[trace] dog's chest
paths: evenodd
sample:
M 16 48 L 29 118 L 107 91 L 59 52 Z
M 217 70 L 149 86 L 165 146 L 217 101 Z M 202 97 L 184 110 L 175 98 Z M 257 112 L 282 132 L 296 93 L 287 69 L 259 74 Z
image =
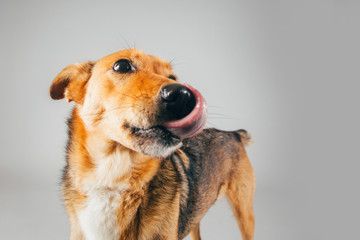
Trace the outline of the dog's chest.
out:
M 119 239 L 119 232 L 120 232 L 117 213 L 122 199 L 121 194 L 107 189 L 97 189 L 91 191 L 88 195 L 86 207 L 78 213 L 79 222 L 82 229 L 84 235 L 87 240 L 100 240 L 104 239 L 115 240 Z

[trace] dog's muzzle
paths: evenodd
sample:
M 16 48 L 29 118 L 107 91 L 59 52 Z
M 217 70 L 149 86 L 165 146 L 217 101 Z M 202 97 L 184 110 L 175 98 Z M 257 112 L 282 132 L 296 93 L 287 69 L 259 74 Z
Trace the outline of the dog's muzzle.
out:
M 180 84 L 171 84 L 163 87 L 160 92 L 161 102 L 164 108 L 164 114 L 167 114 L 167 121 L 162 124 L 168 131 L 182 139 L 194 136 L 200 133 L 203 129 L 206 123 L 207 115 L 207 105 L 205 100 L 199 91 L 187 84 L 182 85 Z

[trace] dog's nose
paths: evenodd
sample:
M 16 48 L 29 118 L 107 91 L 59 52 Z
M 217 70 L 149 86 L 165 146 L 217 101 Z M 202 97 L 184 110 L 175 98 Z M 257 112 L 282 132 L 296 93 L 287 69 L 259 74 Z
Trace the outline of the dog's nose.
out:
M 182 85 L 178 84 L 171 84 L 163 87 L 160 92 L 161 99 L 165 106 L 165 108 L 170 115 L 172 120 L 176 120 L 181 119 L 188 115 L 194 108 L 196 103 L 196 100 L 192 92 L 186 87 Z

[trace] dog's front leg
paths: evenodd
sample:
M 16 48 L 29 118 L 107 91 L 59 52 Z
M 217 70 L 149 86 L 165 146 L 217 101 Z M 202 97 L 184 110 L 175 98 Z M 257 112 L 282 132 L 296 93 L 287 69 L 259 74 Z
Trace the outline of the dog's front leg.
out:
M 199 223 L 191 230 L 190 235 L 192 240 L 201 240 L 200 231 L 200 223 Z
M 76 214 L 69 214 L 70 226 L 70 240 L 85 240 L 85 237 L 84 237 L 80 226 L 76 216 L 74 215 Z

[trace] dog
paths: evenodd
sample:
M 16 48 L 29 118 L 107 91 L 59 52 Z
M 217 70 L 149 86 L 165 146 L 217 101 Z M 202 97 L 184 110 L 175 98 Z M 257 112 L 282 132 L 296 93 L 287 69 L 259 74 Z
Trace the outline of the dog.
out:
M 207 110 L 206 102 L 199 91 L 187 84 L 180 84 L 169 63 L 157 57 L 146 54 L 136 49 L 126 49 L 107 56 L 95 62 L 90 61 L 71 65 L 64 69 L 55 79 L 50 88 L 50 97 L 56 100 L 65 98 L 68 102 L 75 101 L 75 106 L 68 121 L 69 137 L 67 148 L 66 166 L 63 173 L 62 186 L 63 201 L 70 221 L 70 240 L 133 239 L 182 239 L 190 233 L 192 239 L 200 239 L 199 222 L 220 195 L 225 195 L 229 199 L 243 239 L 253 239 L 254 229 L 253 199 L 255 188 L 255 176 L 244 147 L 251 143 L 251 137 L 245 130 L 231 131 L 222 131 L 215 129 L 203 129 L 206 122 Z

